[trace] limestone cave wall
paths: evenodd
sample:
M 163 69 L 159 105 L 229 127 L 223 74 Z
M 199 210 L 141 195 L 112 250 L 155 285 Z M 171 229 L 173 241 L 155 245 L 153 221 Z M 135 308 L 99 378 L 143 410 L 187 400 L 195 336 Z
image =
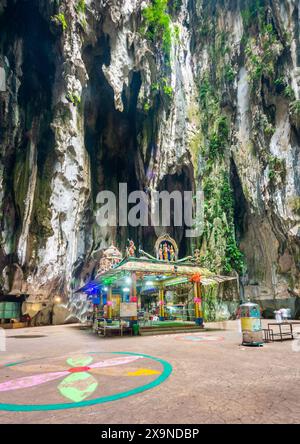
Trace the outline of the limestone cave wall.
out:
M 299 316 L 300 220 L 300 163 L 299 134 L 300 112 L 299 81 L 300 75 L 299 2 L 295 0 L 45 0 L 0 0 L 0 272 L 1 295 L 29 295 L 29 300 L 46 303 L 59 294 L 66 303 L 74 288 L 92 278 L 102 252 L 113 240 L 123 249 L 128 237 L 150 252 L 158 233 L 151 227 L 99 227 L 95 222 L 97 192 L 106 189 L 117 192 L 119 182 L 128 182 L 128 190 L 203 190 L 205 198 L 205 228 L 200 238 L 190 240 L 184 237 L 183 228 L 169 227 L 183 255 L 190 253 L 195 246 L 200 247 L 204 265 L 219 273 L 238 273 L 245 296 L 260 300 L 266 309 L 285 303 Z

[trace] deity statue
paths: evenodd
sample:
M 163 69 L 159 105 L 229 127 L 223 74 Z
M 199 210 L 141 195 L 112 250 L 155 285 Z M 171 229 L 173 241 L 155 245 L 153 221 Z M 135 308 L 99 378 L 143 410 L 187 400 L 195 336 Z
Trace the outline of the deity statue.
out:
M 201 260 L 200 251 L 199 249 L 195 249 L 194 252 L 194 260 L 196 263 L 200 263 Z
M 161 245 L 160 244 L 158 255 L 159 260 L 163 260 L 163 250 Z
M 173 246 L 171 245 L 169 250 L 170 254 L 170 261 L 175 261 L 175 252 Z
M 164 243 L 163 248 L 163 259 L 166 261 L 170 260 L 169 259 L 169 249 L 167 243 Z
M 136 248 L 134 243 L 133 240 L 129 240 L 129 245 L 126 249 L 126 255 L 129 257 L 135 257 L 135 252 Z

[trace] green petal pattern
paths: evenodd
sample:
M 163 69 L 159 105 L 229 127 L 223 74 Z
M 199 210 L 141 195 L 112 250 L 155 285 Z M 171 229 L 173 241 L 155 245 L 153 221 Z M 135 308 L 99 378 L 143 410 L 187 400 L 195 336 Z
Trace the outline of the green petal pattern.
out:
M 91 356 L 79 355 L 78 356 L 72 357 L 67 359 L 67 363 L 71 366 L 69 367 L 79 367 L 88 366 L 91 362 L 92 364 L 93 359 Z
M 93 376 L 86 372 L 79 372 L 68 375 L 58 386 L 58 391 L 66 398 L 74 402 L 80 402 L 88 397 L 97 389 L 98 384 Z

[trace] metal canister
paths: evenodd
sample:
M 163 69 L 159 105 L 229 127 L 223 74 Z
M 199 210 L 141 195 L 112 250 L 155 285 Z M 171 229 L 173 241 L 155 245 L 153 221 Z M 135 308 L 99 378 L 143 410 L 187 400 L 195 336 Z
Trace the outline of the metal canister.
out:
M 263 333 L 261 320 L 260 309 L 259 305 L 254 303 L 248 302 L 240 306 L 240 312 L 241 324 L 243 340 L 242 345 L 251 346 L 263 346 Z

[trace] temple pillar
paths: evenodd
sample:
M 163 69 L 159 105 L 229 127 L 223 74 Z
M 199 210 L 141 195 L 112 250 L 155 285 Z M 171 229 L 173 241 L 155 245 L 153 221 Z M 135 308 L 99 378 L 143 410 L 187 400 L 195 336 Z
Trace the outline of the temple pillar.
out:
M 195 314 L 195 321 L 196 325 L 202 326 L 203 324 L 202 301 L 201 303 L 201 291 L 200 282 L 194 282 L 194 294 Z
M 132 275 L 132 285 L 133 287 L 132 292 L 133 296 L 133 300 L 136 301 L 137 306 L 137 310 L 138 312 L 141 308 L 141 298 L 140 294 L 137 294 L 137 276 L 135 272 L 133 272 Z
M 133 272 L 131 274 L 131 291 L 130 289 L 131 299 L 130 297 L 131 302 L 133 302 L 137 304 L 137 312 L 138 310 L 138 305 L 137 290 L 136 286 L 137 280 L 136 274 L 137 273 Z M 137 321 L 137 317 L 133 317 L 132 319 L 133 321 Z
M 164 296 L 164 292 L 165 294 L 164 288 L 160 288 L 159 291 L 159 319 L 160 321 L 164 321 L 165 319 L 165 312 L 164 303 L 165 305 Z
M 137 294 L 136 281 L 137 283 L 136 273 L 132 272 L 134 273 L 131 273 L 131 279 L 130 296 L 131 296 L 130 298 L 132 302 L 138 302 L 137 298 Z
M 107 296 L 107 302 L 106 300 L 107 308 L 107 320 L 110 321 L 111 321 L 112 317 L 112 287 L 110 286 L 108 287 Z

